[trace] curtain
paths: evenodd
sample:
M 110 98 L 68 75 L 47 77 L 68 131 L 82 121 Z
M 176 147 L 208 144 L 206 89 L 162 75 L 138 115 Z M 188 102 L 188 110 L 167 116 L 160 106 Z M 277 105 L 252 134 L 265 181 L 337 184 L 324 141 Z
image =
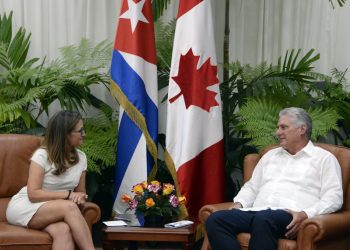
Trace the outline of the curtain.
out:
M 315 63 L 315 70 L 322 73 L 330 74 L 331 69 L 335 67 L 342 71 L 350 66 L 350 50 L 349 46 L 350 36 L 349 26 L 350 22 L 350 2 L 341 8 L 335 3 L 334 10 L 328 0 L 230 0 L 230 61 L 238 60 L 244 64 L 248 63 L 254 66 L 264 61 L 275 64 L 279 56 L 283 56 L 288 49 L 302 49 L 303 54 L 313 47 L 321 56 L 320 60 Z M 0 0 L 0 13 L 13 11 L 14 26 L 15 30 L 22 26 L 32 34 L 29 58 L 38 57 L 53 60 L 59 56 L 59 48 L 66 45 L 77 44 L 81 38 L 85 37 L 95 44 L 105 39 L 114 42 L 115 33 L 121 0 Z M 225 0 L 212 0 L 217 55 L 219 65 L 223 60 L 223 51 Z M 178 0 L 173 0 L 162 18 L 163 23 L 175 18 L 177 12 Z
M 0 13 L 13 11 L 13 18 L 15 31 L 21 26 L 25 27 L 26 31 L 32 33 L 31 40 L 31 44 L 29 54 L 29 58 L 36 57 L 45 58 L 48 60 L 56 59 L 59 55 L 59 48 L 67 45 L 78 44 L 83 37 L 87 38 L 95 44 L 105 39 L 113 41 L 115 36 L 116 22 L 119 11 L 119 0 L 24 0 L 0 0 Z
M 329 74 L 331 69 L 335 67 L 343 71 L 350 66 L 350 49 L 347 42 L 350 38 L 350 32 L 348 26 L 350 22 L 350 7 L 348 2 L 343 9 L 336 5 L 334 10 L 328 0 L 258 0 L 231 0 L 230 11 L 230 59 L 255 65 L 263 61 L 276 63 L 279 56 L 284 55 L 287 50 L 301 48 L 304 54 L 313 47 L 321 56 L 320 60 L 315 63 L 316 70 L 322 73 Z M 220 11 L 216 13 L 220 17 Z M 222 40 L 221 36 L 217 37 Z

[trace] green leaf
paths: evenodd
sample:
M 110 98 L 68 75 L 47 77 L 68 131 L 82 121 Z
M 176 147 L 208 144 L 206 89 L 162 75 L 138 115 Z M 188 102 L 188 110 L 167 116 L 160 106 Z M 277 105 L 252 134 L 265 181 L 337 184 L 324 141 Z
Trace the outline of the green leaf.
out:
M 337 0 L 338 3 L 340 7 L 343 7 L 347 0 Z M 334 0 L 329 0 L 329 1 L 331 4 L 334 9 L 335 7 L 333 1 Z
M 159 18 L 167 8 L 171 1 L 169 0 L 153 0 L 152 2 L 152 6 L 154 21 L 157 21 Z
M 12 17 L 13 13 L 12 10 L 7 18 L 6 12 L 3 17 L 0 14 L 0 44 L 2 43 L 6 45 L 5 47 L 7 48 L 11 40 L 12 36 Z
M 275 103 L 273 103 L 267 99 L 256 99 L 250 98 L 238 113 L 240 120 L 238 124 L 238 129 L 243 132 L 245 138 L 250 138 L 253 145 L 259 148 L 262 148 L 272 144 L 276 144 L 278 142 L 275 136 L 275 132 L 278 119 L 278 115 L 282 107 Z M 341 118 L 334 109 L 329 108 L 327 109 L 318 108 L 309 108 L 307 111 L 313 122 L 312 139 L 316 141 L 320 138 L 325 136 L 332 130 L 338 131 L 337 121 Z
M 101 168 L 102 169 L 116 166 L 115 165 L 116 157 L 116 147 L 117 139 L 118 123 L 111 118 L 106 116 L 103 112 L 98 112 L 95 118 L 90 118 L 84 119 L 84 128 L 86 132 L 86 135 L 84 139 L 84 145 L 83 143 L 80 149 L 86 153 L 88 160 L 88 167 L 89 171 L 93 171 L 99 173 Z

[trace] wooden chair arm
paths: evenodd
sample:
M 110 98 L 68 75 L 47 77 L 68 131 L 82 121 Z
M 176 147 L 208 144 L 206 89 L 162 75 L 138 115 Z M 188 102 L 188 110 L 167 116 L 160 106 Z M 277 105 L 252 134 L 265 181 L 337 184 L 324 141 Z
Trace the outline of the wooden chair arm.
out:
M 90 229 L 91 232 L 92 228 L 92 225 L 100 220 L 101 214 L 101 212 L 99 206 L 94 203 L 90 202 L 86 202 L 86 203 L 80 206 L 81 211 Z
M 229 209 L 230 206 L 232 206 L 233 202 L 226 202 L 224 203 L 212 204 L 206 205 L 201 208 L 199 212 L 199 219 L 204 226 L 205 224 L 205 223 L 210 214 L 211 214 L 216 211 L 225 210 Z M 204 238 L 201 250 L 211 250 L 207 236 L 207 235 L 204 229 Z
M 321 215 L 305 220 L 302 224 L 300 230 L 299 230 L 297 239 L 298 249 L 313 249 L 314 243 L 319 241 L 330 240 L 344 237 L 350 230 L 350 211 L 344 211 L 325 215 Z
M 216 211 L 225 210 L 229 209 L 230 206 L 232 206 L 233 202 L 227 202 L 223 203 L 213 204 L 206 205 L 201 208 L 199 212 L 199 220 L 204 224 L 210 214 Z

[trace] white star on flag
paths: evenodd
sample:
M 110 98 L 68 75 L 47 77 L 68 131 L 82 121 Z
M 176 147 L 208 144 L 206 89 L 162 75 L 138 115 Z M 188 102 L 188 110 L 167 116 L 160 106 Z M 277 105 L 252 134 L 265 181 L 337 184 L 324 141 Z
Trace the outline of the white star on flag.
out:
M 120 16 L 120 18 L 129 19 L 130 19 L 131 24 L 132 32 L 133 33 L 139 21 L 146 22 L 144 23 L 149 23 L 145 16 L 143 15 L 142 10 L 145 3 L 145 0 L 141 0 L 140 2 L 136 3 L 132 0 L 128 0 L 128 3 L 129 9 Z

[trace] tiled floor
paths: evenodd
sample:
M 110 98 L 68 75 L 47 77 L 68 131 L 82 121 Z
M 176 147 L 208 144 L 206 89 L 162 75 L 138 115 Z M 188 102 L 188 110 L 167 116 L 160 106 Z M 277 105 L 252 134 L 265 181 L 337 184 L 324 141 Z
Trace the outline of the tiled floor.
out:
M 180 250 L 182 249 L 182 245 L 179 243 L 165 243 L 157 242 L 159 243 L 153 242 L 149 242 L 151 243 L 145 243 L 141 245 L 140 244 L 138 250 Z M 195 245 L 193 250 L 199 250 L 201 247 L 201 242 L 197 242 Z M 100 246 L 96 247 L 96 250 L 102 250 L 102 248 L 103 247 Z M 127 250 L 127 248 L 124 249 Z
M 180 250 L 183 248 L 176 248 L 160 247 L 155 247 L 157 248 L 153 247 L 140 247 L 139 250 L 156 250 L 154 249 L 159 250 Z M 98 250 L 102 250 L 102 248 L 100 247 L 98 247 L 94 249 Z M 127 250 L 127 248 L 124 249 Z
M 163 244 L 163 245 L 146 246 L 141 246 L 137 249 L 142 250 L 181 250 L 182 248 L 181 246 L 177 245 L 175 245 L 167 246 Z M 94 249 L 98 250 L 102 250 L 102 247 L 97 247 Z M 127 250 L 127 248 L 124 249 Z

